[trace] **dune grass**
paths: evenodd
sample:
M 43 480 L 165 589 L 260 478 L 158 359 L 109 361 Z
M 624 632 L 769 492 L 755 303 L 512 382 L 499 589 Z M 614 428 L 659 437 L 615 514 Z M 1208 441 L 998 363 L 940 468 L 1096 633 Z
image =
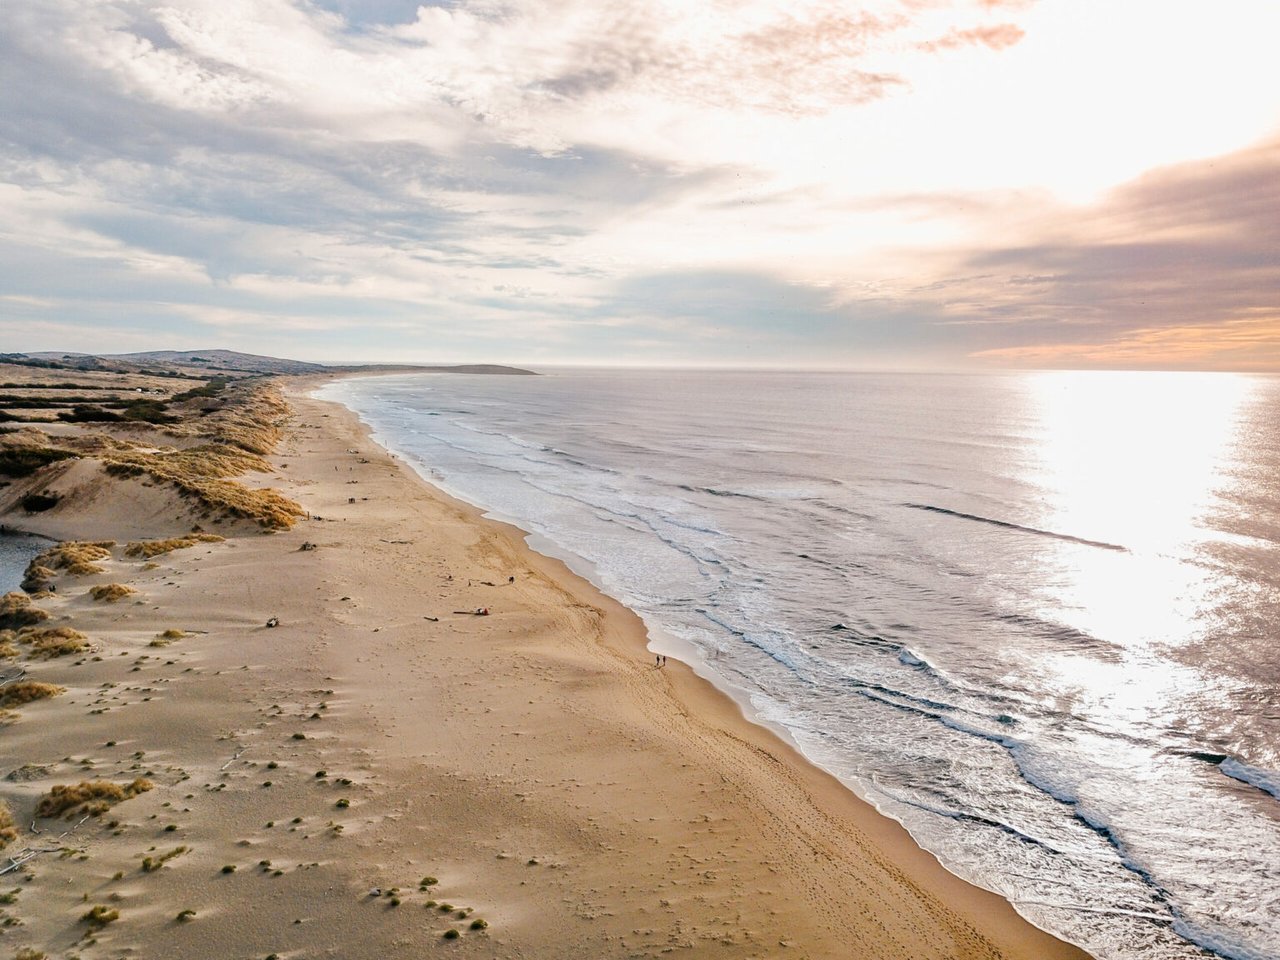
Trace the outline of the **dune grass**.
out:
M 32 681 L 20 681 L 0 687 L 0 708 L 8 708 L 19 706 L 55 696 L 65 692 L 65 688 L 54 684 Z
M 184 536 L 165 539 L 132 541 L 127 544 L 125 550 L 125 557 L 149 559 L 175 550 L 188 548 L 201 543 L 223 542 L 225 538 L 212 534 L 194 532 Z
M 167 862 L 187 852 L 189 848 L 183 845 L 171 849 L 165 853 L 154 856 L 148 856 L 144 857 L 141 863 L 141 868 L 142 872 L 154 872 L 158 870 Z
M 80 813 L 99 815 L 114 805 L 153 789 L 154 784 L 142 777 L 126 784 L 119 784 L 106 780 L 84 781 L 78 784 L 55 785 L 39 802 L 35 812 L 38 818 L 51 818 L 66 814 L 69 819 Z
M 49 618 L 49 613 L 33 606 L 29 597 L 19 592 L 11 592 L 0 597 L 0 629 L 18 629 L 35 625 Z
M 92 927 L 100 928 L 119 919 L 119 910 L 109 908 L 103 905 L 96 905 L 83 915 L 81 919 Z
M 153 647 L 165 647 L 177 640 L 184 638 L 187 634 L 183 631 L 175 628 L 169 628 L 158 634 L 149 642 L 148 646 Z
M 136 589 L 123 584 L 113 583 L 91 587 L 89 593 L 96 602 L 116 602 L 126 597 L 137 593 Z
M 27 477 L 51 463 L 76 456 L 73 452 L 57 448 L 30 446 L 20 446 L 0 450 L 0 475 L 15 478 Z
M 111 558 L 110 548 L 115 545 L 115 541 L 65 541 L 42 552 L 28 564 L 21 586 L 23 590 L 32 593 L 43 590 L 59 571 L 74 575 L 90 575 L 104 572 L 97 562 Z
M 221 385 L 216 391 L 217 409 L 208 407 L 210 398 L 201 393 L 171 409 L 182 414 L 180 422 L 164 424 L 164 433 L 191 445 L 182 449 L 162 448 L 115 438 L 101 432 L 86 432 L 77 437 L 55 439 L 30 427 L 0 441 L 0 454 L 8 456 L 14 470 L 37 474 L 59 460 L 74 456 L 99 459 L 110 477 L 145 477 L 173 487 L 207 517 L 250 520 L 267 529 L 286 529 L 305 513 L 298 504 L 274 490 L 251 488 L 232 479 L 250 472 L 271 473 L 271 466 L 264 458 L 279 444 L 290 410 L 277 389 L 259 380 L 250 378 Z M 33 588 L 46 582 L 49 578 L 30 577 Z M 102 431 L 102 427 L 89 424 L 85 431 Z M 44 567 L 57 570 L 54 564 L 42 561 Z
M 148 475 L 158 481 L 170 484 L 185 498 L 193 501 L 209 514 L 227 518 L 252 520 L 267 529 L 287 529 L 305 513 L 298 504 L 271 489 L 254 489 L 210 473 L 211 465 L 219 464 L 227 472 L 222 476 L 233 476 L 247 471 L 235 469 L 235 465 L 264 460 L 242 452 L 229 453 L 225 449 L 201 447 L 167 454 L 131 454 L 121 458 L 113 457 L 107 461 L 107 472 L 114 476 L 129 477 Z
M 0 850 L 18 838 L 16 823 L 8 804 L 0 799 Z
M 111 559 L 111 547 L 115 546 L 115 541 L 65 541 L 43 552 L 32 563 L 38 564 L 75 575 L 87 575 L 101 573 L 103 569 L 97 565 L 97 561 Z
M 69 627 L 60 626 L 44 628 L 29 628 L 20 632 L 17 637 L 18 642 L 31 645 L 31 656 L 42 659 L 54 658 L 82 652 L 90 648 L 85 635 Z

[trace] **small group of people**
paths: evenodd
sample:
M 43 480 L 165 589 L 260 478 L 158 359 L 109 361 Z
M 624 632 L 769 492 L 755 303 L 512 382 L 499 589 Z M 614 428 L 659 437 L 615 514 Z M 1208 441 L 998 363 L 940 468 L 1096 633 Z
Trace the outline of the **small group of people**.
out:
M 668 658 L 664 655 L 658 654 L 655 657 L 655 667 L 660 668 L 665 667 Z

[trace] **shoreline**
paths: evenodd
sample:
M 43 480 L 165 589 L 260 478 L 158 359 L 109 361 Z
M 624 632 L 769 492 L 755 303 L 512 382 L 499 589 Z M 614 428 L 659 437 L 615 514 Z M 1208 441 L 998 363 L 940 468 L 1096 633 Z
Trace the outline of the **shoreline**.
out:
M 675 679 L 669 692 L 675 710 L 697 713 L 713 722 L 723 733 L 743 739 L 775 763 L 785 764 L 801 779 L 817 801 L 835 809 L 847 805 L 859 831 L 889 851 L 893 864 L 950 906 L 962 905 L 971 918 L 980 922 L 1004 950 L 1032 949 L 1025 955 L 1047 959 L 1055 957 L 1089 958 L 1089 954 L 1031 923 L 1009 901 L 950 872 L 935 855 L 921 847 L 903 824 L 883 813 L 842 781 L 807 758 L 784 731 L 753 717 L 748 704 L 673 653 L 674 661 L 667 669 Z M 488 515 L 485 508 L 447 490 L 426 477 L 406 457 L 378 441 L 373 427 L 342 402 L 313 396 L 315 390 L 344 378 L 326 377 L 305 392 L 305 397 L 340 408 L 356 422 L 366 438 L 384 451 L 433 496 L 441 499 L 470 514 L 472 522 L 499 529 L 524 556 L 525 561 L 552 579 L 573 599 L 600 607 L 605 615 L 604 639 L 645 662 L 654 651 L 650 646 L 650 629 L 641 616 L 572 567 L 565 559 L 539 550 L 530 539 L 544 539 L 519 527 L 516 522 Z
M 12 769 L 0 770 L 0 794 L 21 830 L 4 854 L 46 850 L 11 876 L 22 892 L 0 906 L 0 950 L 105 956 L 416 958 L 433 949 L 474 957 L 862 957 L 886 960 L 1080 960 L 1087 955 L 1024 921 L 1008 902 L 951 875 L 900 827 L 742 713 L 737 704 L 680 662 L 655 670 L 641 618 L 524 541 L 524 532 L 446 494 L 372 440 L 370 430 L 345 406 L 308 397 L 322 378 L 283 383 L 294 410 L 265 474 L 240 477 L 245 485 L 276 488 L 308 511 L 291 529 L 268 533 L 241 522 L 204 524 L 224 539 L 139 557 L 117 542 L 93 571 L 58 573 L 57 592 L 35 599 L 54 625 L 85 634 L 83 653 L 20 662 L 32 679 L 65 688 L 5 719 Z M 135 484 L 93 487 L 86 510 L 68 485 L 69 510 L 45 530 L 94 541 L 135 537 L 154 502 L 168 504 L 153 538 L 189 530 L 193 515 L 168 493 Z M 141 776 L 153 786 L 96 818 L 41 819 L 36 804 L 56 786 L 94 779 L 125 785 Z M 118 602 L 98 602 L 92 587 L 128 586 Z M 86 918 L 97 907 L 118 918 L 102 924 Z

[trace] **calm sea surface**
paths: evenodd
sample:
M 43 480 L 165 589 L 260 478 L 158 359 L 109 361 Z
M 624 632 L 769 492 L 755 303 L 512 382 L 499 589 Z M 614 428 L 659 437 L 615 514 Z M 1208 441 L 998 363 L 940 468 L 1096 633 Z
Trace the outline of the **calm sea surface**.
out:
M 539 377 L 404 376 L 345 381 L 324 389 L 372 424 L 377 438 L 443 488 L 518 524 L 645 618 L 659 646 L 684 656 L 743 700 L 757 719 L 786 731 L 805 753 L 906 827 L 955 872 L 1007 897 L 1031 920 L 1106 958 L 1280 958 L 1280 379 L 1231 375 L 1078 373 L 976 376 L 646 371 L 562 371 Z
M 22 581 L 27 567 L 31 560 L 52 543 L 47 539 L 19 534 L 0 533 L 0 594 L 18 590 Z

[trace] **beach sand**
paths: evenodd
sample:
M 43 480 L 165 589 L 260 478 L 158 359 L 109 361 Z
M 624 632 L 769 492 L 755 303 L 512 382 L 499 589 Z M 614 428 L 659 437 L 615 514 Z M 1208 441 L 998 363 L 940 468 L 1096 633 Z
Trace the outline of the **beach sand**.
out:
M 251 531 L 141 561 L 116 548 L 99 575 L 60 578 L 58 594 L 36 604 L 90 638 L 92 653 L 29 664 L 31 678 L 67 687 L 63 695 L 28 706 L 4 730 L 0 790 L 25 832 L 4 854 L 41 846 L 50 849 L 0 880 L 0 891 L 19 891 L 1 910 L 22 923 L 0 927 L 0 957 L 31 946 L 53 957 L 406 958 L 440 950 L 478 957 L 1078 958 L 1086 955 L 1023 922 L 1006 902 L 949 875 L 905 833 L 766 730 L 747 722 L 736 705 L 675 660 L 657 670 L 639 618 L 525 544 L 517 532 L 440 493 L 375 444 L 349 410 L 307 397 L 314 380 L 285 383 L 296 416 L 273 459 L 278 475 L 245 481 L 273 486 L 302 504 L 311 516 L 285 533 Z M 27 830 L 37 798 L 52 785 L 102 777 L 123 784 L 143 775 L 155 788 L 84 822 L 42 820 L 38 837 Z M 96 509 L 81 539 L 118 537 L 109 510 Z M 115 603 L 94 602 L 88 589 L 121 582 L 139 591 Z M 99 904 L 119 918 L 98 926 L 81 918 Z M 141 866 L 181 847 L 186 848 L 150 872 Z M 156 640 L 166 628 L 185 631 L 181 640 Z

